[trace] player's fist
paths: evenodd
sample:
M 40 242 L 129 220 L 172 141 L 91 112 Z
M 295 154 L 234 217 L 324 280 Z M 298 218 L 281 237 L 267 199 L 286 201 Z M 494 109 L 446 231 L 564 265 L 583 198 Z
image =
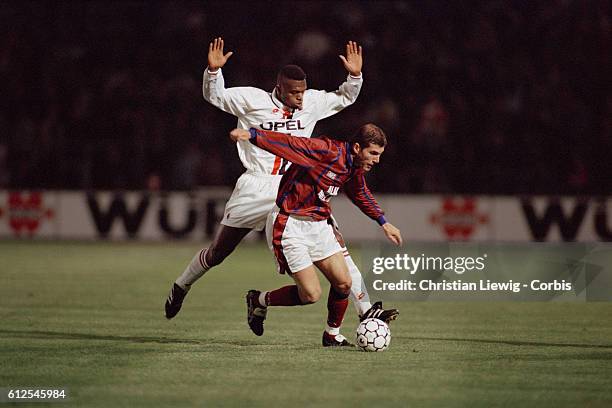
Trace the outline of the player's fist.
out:
M 230 136 L 231 140 L 235 142 L 242 141 L 248 141 L 250 138 L 250 133 L 248 130 L 235 128 L 237 129 L 233 129 L 230 133 Z
M 224 43 L 223 39 L 220 37 L 215 39 L 209 44 L 208 59 L 208 67 L 210 71 L 215 71 L 224 66 L 227 61 L 233 54 L 231 51 L 225 54 L 223 53 Z
M 388 239 L 396 245 L 401 246 L 403 242 L 400 230 L 391 224 L 390 223 L 386 223 L 382 226 L 384 233 Z
M 357 76 L 361 75 L 361 73 L 363 62 L 362 51 L 362 47 L 353 41 L 349 41 L 346 46 L 346 56 L 341 55 L 339 56 L 343 63 L 346 70 L 353 76 Z

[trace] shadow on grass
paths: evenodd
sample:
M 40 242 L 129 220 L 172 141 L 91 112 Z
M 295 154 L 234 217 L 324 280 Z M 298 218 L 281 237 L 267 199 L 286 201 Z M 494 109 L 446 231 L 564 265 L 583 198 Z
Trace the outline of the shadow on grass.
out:
M 101 341 L 115 341 L 136 343 L 173 344 L 182 344 L 203 345 L 207 346 L 214 345 L 228 345 L 252 347 L 253 346 L 275 346 L 274 344 L 257 342 L 248 340 L 224 341 L 209 338 L 200 340 L 149 336 L 120 336 L 107 334 L 107 335 L 84 333 L 78 333 L 43 331 L 11 330 L 0 330 L 0 336 L 4 337 L 38 339 L 86 340 Z M 416 337 L 398 336 L 394 339 L 436 341 L 485 343 L 490 344 L 503 344 L 515 346 L 548 347 L 558 347 L 608 349 L 612 349 L 612 345 L 571 343 L 559 343 L 484 339 L 464 338 L 424 337 Z M 337 349 L 344 351 L 357 351 L 357 348 L 347 347 Z M 320 349 L 320 345 L 315 346 L 301 347 L 304 349 Z
M 127 336 L 107 335 L 84 333 L 79 333 L 44 331 L 12 330 L 0 330 L 0 338 L 21 338 L 47 340 L 76 340 L 109 341 L 150 344 L 179 344 L 199 345 L 208 347 L 216 345 L 221 346 L 256 347 L 271 347 L 286 346 L 296 351 L 317 350 L 321 349 L 321 344 L 305 345 L 293 345 L 289 343 L 278 344 L 266 342 L 267 343 L 259 342 L 255 338 L 251 340 L 222 340 L 211 338 L 207 338 L 199 340 L 148 336 Z M 356 347 L 340 347 L 336 348 L 330 348 L 336 351 L 348 352 L 359 351 Z
M 461 342 L 469 342 L 493 344 L 503 344 L 517 346 L 548 347 L 563 347 L 586 348 L 593 348 L 612 349 L 612 344 L 607 345 L 603 344 L 562 343 L 540 342 L 524 341 L 502 340 L 485 339 L 463 338 L 428 337 L 411 337 L 397 336 L 396 338 L 402 338 L 408 340 L 419 340 L 438 341 Z
M 213 339 L 204 339 L 200 340 L 147 336 L 128 336 L 106 335 L 83 333 L 55 332 L 49 331 L 5 330 L 0 330 L 0 337 L 39 339 L 83 340 L 106 341 L 119 341 L 137 343 L 174 344 L 188 344 L 199 345 L 226 344 L 240 346 L 247 346 L 260 345 L 245 341 L 220 341 Z

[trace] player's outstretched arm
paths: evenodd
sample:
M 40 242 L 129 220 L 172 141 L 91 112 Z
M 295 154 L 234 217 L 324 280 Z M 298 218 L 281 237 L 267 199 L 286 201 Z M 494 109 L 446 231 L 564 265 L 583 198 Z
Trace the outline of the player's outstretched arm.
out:
M 362 67 L 363 65 L 363 54 L 362 47 L 353 41 L 349 41 L 346 46 L 346 55 L 339 55 L 345 68 L 349 74 L 346 81 L 341 84 L 337 90 L 332 92 L 320 91 L 313 93 L 319 97 L 316 99 L 317 113 L 318 119 L 326 118 L 339 112 L 356 101 L 363 83 Z
M 313 139 L 293 136 L 282 133 L 251 128 L 249 131 L 242 129 L 235 129 L 230 132 L 230 137 L 234 142 L 243 141 L 248 141 L 254 145 L 275 155 L 285 159 L 290 162 L 305 167 L 311 167 L 316 165 L 330 155 L 337 156 L 337 149 L 334 150 L 334 146 L 324 139 Z
M 208 58 L 208 66 L 210 71 L 216 71 L 220 68 L 224 66 L 227 61 L 233 54 L 231 51 L 224 54 L 224 42 L 222 38 L 218 37 L 213 40 L 209 45 Z
M 340 54 L 339 56 L 343 63 L 345 68 L 349 73 L 351 75 L 357 77 L 361 75 L 362 68 L 363 64 L 363 58 L 362 47 L 353 41 L 349 41 L 346 46 L 346 56 Z
M 388 222 L 382 225 L 383 231 L 386 237 L 397 246 L 401 246 L 403 243 L 400 230 Z

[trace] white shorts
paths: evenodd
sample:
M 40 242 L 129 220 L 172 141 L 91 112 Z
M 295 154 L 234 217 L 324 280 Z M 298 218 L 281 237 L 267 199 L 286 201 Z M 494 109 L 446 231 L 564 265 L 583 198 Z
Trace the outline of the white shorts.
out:
M 230 198 L 226 204 L 223 218 L 221 224 L 232 227 L 239 228 L 247 228 L 259 231 L 263 230 L 266 224 L 267 216 L 274 207 L 279 185 L 282 176 L 274 175 L 263 175 L 248 173 L 243 173 L 237 181 L 234 189 Z
M 308 267 L 315 262 L 326 258 L 334 254 L 343 251 L 335 234 L 334 229 L 327 220 L 315 221 L 307 217 L 301 217 L 280 213 L 276 205 L 268 217 L 266 228 L 266 233 L 268 244 L 276 259 L 279 273 L 295 273 Z

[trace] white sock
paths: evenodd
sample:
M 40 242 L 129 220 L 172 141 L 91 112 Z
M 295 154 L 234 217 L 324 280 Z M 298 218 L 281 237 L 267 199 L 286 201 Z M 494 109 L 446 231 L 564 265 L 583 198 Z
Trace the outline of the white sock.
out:
M 366 285 L 360 271 L 347 251 L 345 247 L 343 250 L 348 255 L 345 255 L 345 260 L 348 266 L 350 276 L 352 280 L 352 284 L 349 296 L 359 316 L 360 316 L 372 307 Z
M 260 294 L 258 300 L 261 306 L 262 305 L 263 307 L 267 307 L 266 296 L 268 292 L 266 291 L 262 291 L 264 292 L 260 292 Z
M 205 258 L 206 253 L 208 249 L 206 248 L 198 252 L 193 258 L 184 271 L 175 282 L 177 285 L 186 290 L 188 290 L 193 283 L 194 283 L 206 273 L 210 268 L 207 264 Z
M 340 328 L 337 328 L 331 327 L 328 325 L 326 325 L 326 327 L 325 331 L 329 334 L 333 336 L 340 334 Z

